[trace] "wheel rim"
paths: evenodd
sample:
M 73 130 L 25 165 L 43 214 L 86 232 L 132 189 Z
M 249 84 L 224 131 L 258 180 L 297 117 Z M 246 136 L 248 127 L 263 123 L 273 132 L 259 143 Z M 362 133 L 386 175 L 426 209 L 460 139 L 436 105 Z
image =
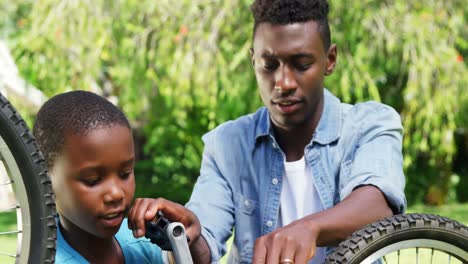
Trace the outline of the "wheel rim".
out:
M 0 210 L 0 214 L 7 213 L 16 210 L 17 220 L 17 230 L 0 230 L 0 235 L 8 235 L 15 234 L 17 235 L 16 252 L 0 252 L 1 255 L 8 256 L 16 258 L 15 263 L 27 263 L 27 258 L 23 258 L 20 256 L 29 256 L 29 248 L 31 236 L 31 227 L 29 206 L 26 189 L 18 165 L 15 160 L 12 153 L 3 138 L 0 135 L 0 173 L 7 176 L 0 179 L 7 179 L 7 182 L 0 182 L 1 187 L 7 189 L 9 187 L 14 194 L 17 203 L 12 207 Z
M 447 263 L 451 263 L 455 258 L 461 262 L 454 262 L 457 263 L 465 263 L 468 259 L 468 252 L 458 247 L 448 243 L 441 241 L 430 239 L 413 239 L 398 242 L 388 245 L 380 249 L 372 254 L 366 258 L 360 263 L 365 264 L 371 264 L 379 259 L 384 258 L 384 263 L 399 263 L 400 257 L 401 252 L 406 250 L 410 251 L 414 250 L 416 257 L 414 263 L 433 263 L 434 259 L 434 253 L 438 253 L 447 255 Z M 430 252 L 431 256 L 429 256 L 431 262 L 427 262 L 427 258 L 424 260 L 420 260 L 419 256 L 420 252 L 425 249 Z M 395 262 L 391 260 L 387 260 L 387 256 L 393 253 L 397 254 L 397 261 Z M 441 263 L 438 259 L 436 263 Z

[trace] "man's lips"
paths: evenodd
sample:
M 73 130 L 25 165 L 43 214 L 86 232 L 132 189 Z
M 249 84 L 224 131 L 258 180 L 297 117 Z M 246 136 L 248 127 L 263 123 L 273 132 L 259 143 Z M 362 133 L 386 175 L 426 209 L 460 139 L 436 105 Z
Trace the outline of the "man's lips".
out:
M 302 100 L 298 98 L 294 97 L 277 97 L 272 99 L 272 103 L 274 104 L 289 105 L 302 102 Z
M 300 107 L 300 103 L 301 105 L 302 101 L 295 99 L 280 99 L 278 100 L 274 100 L 272 101 L 273 103 L 280 112 L 284 114 L 290 114 L 296 112 Z

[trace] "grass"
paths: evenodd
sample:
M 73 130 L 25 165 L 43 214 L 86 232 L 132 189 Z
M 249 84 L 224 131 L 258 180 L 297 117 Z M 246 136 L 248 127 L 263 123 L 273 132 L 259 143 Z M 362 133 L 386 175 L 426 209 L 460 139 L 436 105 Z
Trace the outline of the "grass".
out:
M 15 211 L 11 212 L 4 212 L 0 213 L 0 233 L 8 231 L 17 230 L 16 217 L 16 212 Z M 14 255 L 16 251 L 16 235 L 0 235 L 0 253 L 5 253 L 9 254 Z M 5 264 L 14 263 L 15 259 L 11 257 L 0 254 L 0 263 Z
M 430 207 L 422 205 L 418 205 L 408 208 L 407 213 L 426 213 L 435 214 L 447 217 L 458 221 L 468 226 L 468 203 L 463 204 L 452 204 L 434 207 Z
M 422 205 L 416 205 L 408 208 L 407 213 L 428 213 L 441 215 L 458 221 L 468 226 L 468 203 L 463 204 L 452 204 L 435 207 L 430 207 Z M 8 213 L 0 213 L 0 233 L 5 231 L 16 230 L 16 216 L 15 212 L 10 212 Z M 0 235 L 0 252 L 12 254 L 16 252 L 16 235 Z M 10 263 L 14 263 L 14 259 L 10 257 L 0 255 L 0 263 L 4 264 Z M 226 263 L 227 257 L 224 257 L 220 263 Z M 228 243 L 228 247 L 230 248 L 230 244 L 232 240 L 231 238 Z M 405 263 L 413 263 L 411 262 L 402 262 Z

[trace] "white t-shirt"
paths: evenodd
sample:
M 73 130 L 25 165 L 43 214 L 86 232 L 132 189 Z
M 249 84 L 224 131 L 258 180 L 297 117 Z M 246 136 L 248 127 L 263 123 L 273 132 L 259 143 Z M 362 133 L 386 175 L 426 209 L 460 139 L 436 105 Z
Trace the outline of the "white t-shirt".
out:
M 283 226 L 287 225 L 294 221 L 303 217 L 323 210 L 322 202 L 321 201 L 315 185 L 311 169 L 306 163 L 304 157 L 301 159 L 296 161 L 288 162 L 285 161 L 285 172 L 283 176 L 283 180 L 280 201 L 280 225 Z M 326 247 L 317 247 L 316 256 L 307 264 L 320 264 L 324 262 L 326 255 Z

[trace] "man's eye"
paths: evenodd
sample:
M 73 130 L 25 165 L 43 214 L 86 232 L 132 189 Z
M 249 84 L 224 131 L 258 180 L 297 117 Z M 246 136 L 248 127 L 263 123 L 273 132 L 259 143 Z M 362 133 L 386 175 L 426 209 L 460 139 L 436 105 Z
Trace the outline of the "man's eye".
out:
M 309 63 L 297 63 L 295 66 L 296 69 L 300 71 L 304 71 L 308 70 L 311 66 L 313 64 Z
M 270 61 L 266 61 L 268 62 L 265 62 L 263 66 L 264 70 L 268 71 L 272 71 L 274 70 L 278 67 L 278 63 L 276 62 Z

